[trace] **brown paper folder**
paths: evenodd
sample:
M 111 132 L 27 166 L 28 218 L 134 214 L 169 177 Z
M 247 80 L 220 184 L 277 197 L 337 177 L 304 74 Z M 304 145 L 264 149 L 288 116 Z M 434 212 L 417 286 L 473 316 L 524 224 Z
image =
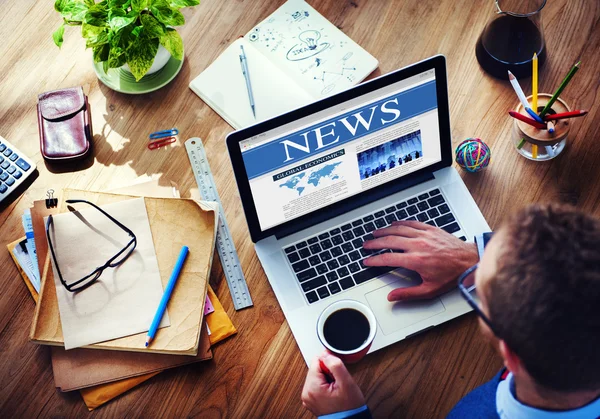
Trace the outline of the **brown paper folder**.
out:
M 181 356 L 150 353 L 146 354 L 140 353 L 117 351 L 100 351 L 89 349 L 75 349 L 67 351 L 60 347 L 52 347 L 52 365 L 54 376 L 55 386 L 64 392 L 75 390 L 155 372 L 179 366 L 202 361 L 212 358 L 209 336 L 205 324 L 202 328 L 198 356 Z
M 187 199 L 165 198 L 144 198 L 157 257 L 161 278 L 165 288 L 181 247 L 187 244 L 190 252 L 172 295 L 167 309 L 171 323 L 170 327 L 160 329 L 149 348 L 145 348 L 146 332 L 109 341 L 86 346 L 86 348 L 161 353 L 180 355 L 197 355 L 207 287 L 215 244 L 217 215 L 214 207 L 202 208 L 198 202 Z M 50 260 L 47 254 L 42 272 L 41 291 L 35 313 L 30 335 L 30 339 L 36 343 L 60 346 L 64 345 L 54 281 Z M 68 199 L 83 199 L 101 205 L 133 198 L 133 196 L 101 193 L 68 189 L 63 191 L 60 212 L 66 208 L 64 201 Z

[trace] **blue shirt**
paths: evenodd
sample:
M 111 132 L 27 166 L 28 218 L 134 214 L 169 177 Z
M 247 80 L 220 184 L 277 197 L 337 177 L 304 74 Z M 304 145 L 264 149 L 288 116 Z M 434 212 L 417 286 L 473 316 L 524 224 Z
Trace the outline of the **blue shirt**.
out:
M 580 408 L 566 411 L 552 411 L 535 408 L 525 405 L 518 401 L 515 396 L 515 387 L 512 373 L 510 373 L 506 380 L 501 381 L 498 385 L 496 393 L 496 407 L 498 415 L 502 419 L 559 419 L 596 419 L 600 417 L 600 398 L 599 398 Z
M 364 406 L 351 410 L 343 411 L 317 417 L 320 419 L 341 419 L 348 418 L 352 416 L 367 410 L 367 405 L 362 405 Z
M 595 400 L 580 408 L 567 411 L 552 411 L 535 408 L 523 404 L 516 399 L 513 374 L 507 374 L 506 379 L 502 379 L 503 370 L 490 381 L 472 391 L 456 405 L 448 415 L 448 419 L 463 419 L 467 417 L 513 419 L 595 419 L 600 418 L 600 398 Z M 367 405 L 360 408 L 319 417 L 319 419 L 343 419 L 352 417 L 367 410 Z

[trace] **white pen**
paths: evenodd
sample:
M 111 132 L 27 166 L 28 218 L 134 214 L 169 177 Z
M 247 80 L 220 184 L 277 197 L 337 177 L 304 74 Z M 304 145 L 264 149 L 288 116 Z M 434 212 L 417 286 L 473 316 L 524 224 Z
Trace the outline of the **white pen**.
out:
M 530 107 L 530 106 L 525 95 L 516 78 L 509 70 L 508 73 L 510 82 L 518 97 L 523 107 L 526 108 Z
M 256 119 L 255 106 L 249 72 L 246 55 L 244 50 L 243 45 L 240 45 L 241 52 L 240 56 L 239 56 L 243 74 L 246 82 L 247 91 L 251 108 L 254 116 Z
M 513 87 L 523 107 L 531 117 L 535 120 L 540 123 L 544 123 L 544 121 L 539 117 L 535 111 L 531 109 L 530 105 L 519 83 L 515 76 L 509 71 L 508 72 L 510 82 Z

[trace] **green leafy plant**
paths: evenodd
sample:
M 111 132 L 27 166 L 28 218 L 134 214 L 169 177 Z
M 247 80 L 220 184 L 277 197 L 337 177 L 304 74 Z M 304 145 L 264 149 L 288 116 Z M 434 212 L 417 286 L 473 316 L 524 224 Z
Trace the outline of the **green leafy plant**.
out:
M 186 22 L 180 8 L 199 5 L 199 0 L 103 0 L 97 3 L 93 0 L 56 0 L 54 8 L 63 17 L 63 24 L 52 34 L 55 45 L 62 47 L 65 26 L 81 26 L 81 33 L 86 42 L 86 48 L 92 48 L 94 62 L 102 62 L 105 73 L 110 68 L 118 68 L 127 63 L 137 82 L 145 75 L 152 65 L 160 44 L 174 57 L 180 61 L 183 57 L 183 43 L 181 37 L 173 27 L 182 25 Z

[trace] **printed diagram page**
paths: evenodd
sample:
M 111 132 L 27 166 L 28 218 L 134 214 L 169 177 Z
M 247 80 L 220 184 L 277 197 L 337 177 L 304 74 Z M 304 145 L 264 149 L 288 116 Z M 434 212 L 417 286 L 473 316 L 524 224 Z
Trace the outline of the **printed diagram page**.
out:
M 359 83 L 377 67 L 378 61 L 302 0 L 289 0 L 264 21 L 250 31 L 245 37 L 252 45 L 312 96 L 317 99 L 341 92 Z

